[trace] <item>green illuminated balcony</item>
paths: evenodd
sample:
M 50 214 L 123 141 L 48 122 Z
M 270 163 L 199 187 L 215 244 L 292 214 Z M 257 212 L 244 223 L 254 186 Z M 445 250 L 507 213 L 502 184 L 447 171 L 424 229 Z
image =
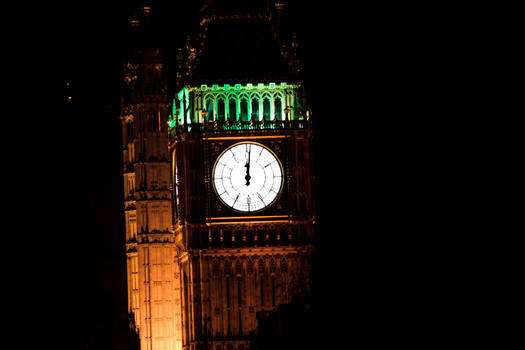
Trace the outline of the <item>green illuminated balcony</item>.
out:
M 298 84 L 281 83 L 257 84 L 231 84 L 191 87 L 186 87 L 180 90 L 172 104 L 172 112 L 168 121 L 171 137 L 183 132 L 206 132 L 244 130 L 270 130 L 299 129 L 306 128 L 309 124 L 309 115 L 303 107 L 302 90 Z
M 233 121 L 228 120 L 224 121 L 212 121 L 201 123 L 197 123 L 178 125 L 170 128 L 170 138 L 172 138 L 179 134 L 184 133 L 215 132 L 226 131 L 275 130 L 285 130 L 304 129 L 310 127 L 311 123 L 310 119 L 303 119 L 299 120 L 260 120 L 241 121 L 243 120 Z

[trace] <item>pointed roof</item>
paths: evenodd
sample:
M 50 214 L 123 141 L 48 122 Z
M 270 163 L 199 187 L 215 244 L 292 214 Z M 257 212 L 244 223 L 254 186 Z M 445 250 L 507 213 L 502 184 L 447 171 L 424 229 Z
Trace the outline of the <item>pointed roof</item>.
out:
M 291 81 L 297 78 L 293 68 L 284 57 L 277 41 L 272 20 L 272 14 L 266 1 L 254 2 L 261 6 L 248 6 L 232 8 L 221 7 L 216 5 L 205 7 L 201 24 L 203 31 L 201 45 L 195 56 L 195 61 L 192 66 L 190 75 L 185 83 L 190 85 L 252 82 L 261 83 Z

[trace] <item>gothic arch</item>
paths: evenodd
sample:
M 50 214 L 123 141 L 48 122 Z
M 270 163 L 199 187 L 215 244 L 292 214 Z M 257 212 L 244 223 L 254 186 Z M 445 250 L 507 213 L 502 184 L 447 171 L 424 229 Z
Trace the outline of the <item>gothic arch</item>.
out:
M 235 265 L 235 274 L 239 276 L 240 275 L 242 275 L 242 264 L 240 260 L 238 259 L 237 258 Z

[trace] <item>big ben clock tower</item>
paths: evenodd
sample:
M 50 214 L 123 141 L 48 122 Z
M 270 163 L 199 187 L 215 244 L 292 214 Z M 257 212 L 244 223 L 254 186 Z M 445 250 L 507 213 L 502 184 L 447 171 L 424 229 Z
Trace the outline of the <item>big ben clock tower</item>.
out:
M 174 258 L 176 280 L 180 282 L 181 340 L 183 349 L 197 349 L 246 350 L 252 348 L 262 321 L 284 305 L 299 301 L 310 289 L 310 262 L 315 225 L 311 115 L 305 101 L 296 58 L 294 41 L 285 39 L 278 31 L 282 4 L 274 6 L 268 0 L 241 2 L 209 1 L 202 11 L 200 35 L 181 52 L 176 91 L 172 100 L 168 123 L 173 195 L 173 233 L 176 252 Z
M 152 25 L 152 9 L 147 0 L 130 20 L 131 47 L 123 66 L 121 118 L 123 135 L 124 208 L 126 225 L 126 240 L 128 300 L 131 325 L 140 337 L 140 350 L 212 349 L 217 350 L 240 350 L 257 349 L 265 327 L 288 305 L 302 305 L 311 288 L 311 260 L 315 223 L 313 168 L 313 130 L 300 76 L 294 36 L 281 34 L 284 4 L 275 4 L 268 0 L 248 1 L 210 1 L 202 7 L 199 34 L 185 39 L 172 59 L 167 57 L 172 41 L 159 41 L 159 34 Z

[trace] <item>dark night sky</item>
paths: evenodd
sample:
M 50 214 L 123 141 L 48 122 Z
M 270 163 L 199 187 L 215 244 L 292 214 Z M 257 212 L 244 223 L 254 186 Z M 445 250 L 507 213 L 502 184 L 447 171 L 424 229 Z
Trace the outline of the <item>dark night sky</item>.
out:
M 302 55 L 307 92 L 315 114 L 321 121 L 317 126 L 320 191 L 320 226 L 323 232 L 319 241 L 317 277 L 317 299 L 323 300 L 319 320 L 333 319 L 335 310 L 346 310 L 353 315 L 346 323 L 319 323 L 322 331 L 344 334 L 350 323 L 355 339 L 367 338 L 381 342 L 374 334 L 379 329 L 402 342 L 411 326 L 427 331 L 419 322 L 422 310 L 436 311 L 420 297 L 428 289 L 422 275 L 432 273 L 414 264 L 433 252 L 428 240 L 415 233 L 424 228 L 433 234 L 438 226 L 421 207 L 420 179 L 429 169 L 413 165 L 427 155 L 413 147 L 412 119 L 424 109 L 414 100 L 421 96 L 417 88 L 425 68 L 415 62 L 423 53 L 413 47 L 421 41 L 400 19 L 392 20 L 389 9 L 325 6 L 310 1 L 297 1 L 301 4 L 294 13 Z M 41 323 L 49 313 L 57 317 L 53 324 L 37 323 L 49 342 L 61 349 L 71 340 L 107 331 L 114 320 L 126 311 L 124 268 L 124 242 L 122 199 L 119 81 L 123 37 L 132 2 L 120 0 L 97 5 L 87 1 L 76 1 L 62 7 L 49 5 L 36 14 L 26 56 L 33 96 L 30 110 L 36 120 L 27 130 L 24 153 L 16 158 L 24 171 L 18 179 L 27 190 L 32 214 L 27 222 L 32 255 L 40 268 L 33 272 L 37 282 L 22 281 L 26 291 L 40 290 L 39 296 L 29 312 Z M 184 1 L 174 5 L 163 4 L 174 42 L 181 39 L 193 17 L 184 15 Z M 65 81 L 71 81 L 72 104 L 65 103 Z M 15 207 L 27 207 L 27 203 L 17 198 Z M 350 282 L 351 288 L 341 287 Z M 406 327 L 399 326 L 400 318 Z

